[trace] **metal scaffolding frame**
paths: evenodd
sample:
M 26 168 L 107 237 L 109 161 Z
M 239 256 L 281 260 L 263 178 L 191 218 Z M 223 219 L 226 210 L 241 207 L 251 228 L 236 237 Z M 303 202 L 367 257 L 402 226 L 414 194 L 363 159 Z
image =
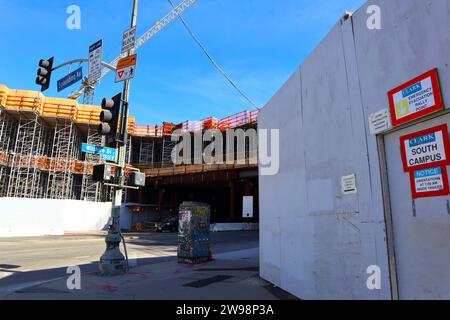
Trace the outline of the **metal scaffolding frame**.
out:
M 5 166 L 0 164 L 0 197 L 2 197 L 6 196 L 7 188 L 7 179 L 9 175 L 9 171 L 8 173 L 9 167 Z
M 162 158 L 162 167 L 173 167 L 176 165 L 175 164 L 172 160 L 172 153 L 176 145 L 176 142 L 172 141 L 172 135 L 164 135 L 163 137 Z
M 0 151 L 7 153 L 9 152 L 12 146 L 13 138 L 15 137 L 16 133 L 17 126 L 15 122 L 7 113 L 2 110 L 0 110 Z
M 139 164 L 142 165 L 152 165 L 154 164 L 155 154 L 154 155 L 155 149 L 155 140 L 151 138 L 151 142 L 149 141 L 145 141 L 144 138 L 140 138 L 139 153 Z
M 109 197 L 104 194 L 103 191 L 107 191 L 106 188 L 102 188 L 102 184 L 93 180 L 92 169 L 91 164 L 98 164 L 103 162 L 100 155 L 94 154 L 86 153 L 84 159 L 85 160 L 84 167 L 84 173 L 82 179 L 81 199 L 85 201 L 93 201 L 97 202 L 102 201 Z M 104 138 L 98 132 L 97 128 L 89 124 L 88 129 L 86 143 L 100 146 L 104 144 L 103 143 Z
M 6 191 L 8 172 L 8 168 L 7 164 L 9 147 L 11 137 L 7 133 L 9 128 L 13 127 L 8 125 L 9 119 L 6 114 L 1 107 L 0 110 L 0 197 L 6 196 Z
M 44 129 L 38 114 L 34 112 L 20 112 L 17 124 L 14 146 L 10 153 L 10 161 L 9 176 L 6 197 L 33 198 L 39 198 L 43 196 L 43 191 L 41 187 L 43 173 L 40 170 L 38 165 L 40 158 L 43 154 L 44 146 L 42 139 Z
M 64 118 L 66 119 L 55 119 L 56 121 L 53 139 L 50 166 L 50 172 L 47 187 L 47 197 L 53 199 L 75 199 L 79 198 L 75 192 L 74 177 L 73 169 L 74 165 L 74 159 L 80 159 L 81 151 L 81 140 L 76 127 L 70 119 Z
M 127 134 L 126 148 L 126 152 L 125 150 L 126 155 L 125 160 L 126 164 L 131 164 L 132 154 L 133 150 L 132 149 L 132 136 L 128 135 Z

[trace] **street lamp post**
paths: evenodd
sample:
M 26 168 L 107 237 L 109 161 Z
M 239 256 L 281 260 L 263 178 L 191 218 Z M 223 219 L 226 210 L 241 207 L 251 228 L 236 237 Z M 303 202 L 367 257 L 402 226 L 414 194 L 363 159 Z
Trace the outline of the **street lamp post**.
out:
M 106 244 L 106 250 L 100 259 L 99 266 L 100 274 L 106 276 L 119 275 L 127 272 L 127 262 L 120 250 L 120 244 L 122 237 L 120 229 L 120 212 L 122 201 L 122 195 L 125 183 L 126 150 L 128 115 L 128 104 L 130 89 L 130 80 L 125 80 L 122 97 L 122 106 L 120 132 L 120 138 L 118 144 L 118 166 L 115 172 L 115 177 L 118 184 L 113 193 L 112 206 L 112 225 L 105 240 Z M 133 0 L 133 8 L 131 22 L 131 28 L 135 27 L 137 23 L 138 0 Z M 128 56 L 132 55 L 134 50 L 132 49 L 128 51 Z

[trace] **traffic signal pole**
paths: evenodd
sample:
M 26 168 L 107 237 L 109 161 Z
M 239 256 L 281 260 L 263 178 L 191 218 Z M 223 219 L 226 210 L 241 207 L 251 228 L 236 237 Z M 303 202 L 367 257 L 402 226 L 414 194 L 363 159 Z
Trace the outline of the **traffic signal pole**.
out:
M 116 167 L 115 176 L 118 186 L 114 189 L 112 201 L 112 224 L 105 240 L 106 244 L 106 250 L 100 260 L 99 267 L 100 274 L 106 276 L 110 276 L 123 274 L 127 272 L 127 262 L 120 250 L 120 245 L 122 237 L 120 229 L 120 211 L 122 203 L 122 196 L 125 184 L 126 152 L 128 113 L 128 103 L 130 91 L 130 80 L 125 80 L 122 97 L 122 108 L 120 124 L 119 137 L 117 144 L 118 152 L 118 157 L 117 159 L 118 167 Z M 135 27 L 137 23 L 138 4 L 138 0 L 133 0 L 133 8 L 131 20 L 131 28 Z M 134 50 L 132 49 L 128 51 L 128 56 L 132 55 Z

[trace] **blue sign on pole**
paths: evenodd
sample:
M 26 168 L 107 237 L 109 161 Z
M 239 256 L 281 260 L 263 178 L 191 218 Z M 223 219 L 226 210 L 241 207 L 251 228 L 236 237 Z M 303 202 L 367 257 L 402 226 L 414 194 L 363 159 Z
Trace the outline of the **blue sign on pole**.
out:
M 102 159 L 106 161 L 111 161 L 116 162 L 117 160 L 117 150 L 112 148 L 103 147 L 90 144 L 87 144 L 83 143 L 82 146 L 82 152 L 94 154 L 101 155 Z
M 76 70 L 68 74 L 68 75 L 57 81 L 57 88 L 58 92 L 62 91 L 63 90 L 81 80 L 82 80 L 83 75 L 82 74 L 82 67 L 81 67 Z

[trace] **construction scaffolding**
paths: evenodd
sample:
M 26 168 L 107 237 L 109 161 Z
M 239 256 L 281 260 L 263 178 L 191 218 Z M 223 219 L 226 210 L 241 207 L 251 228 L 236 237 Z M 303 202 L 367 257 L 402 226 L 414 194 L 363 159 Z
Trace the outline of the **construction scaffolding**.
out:
M 155 140 L 153 139 L 142 139 L 140 140 L 139 151 L 139 161 L 138 163 L 145 166 L 152 166 L 154 163 Z
M 34 198 L 43 197 L 41 184 L 45 179 L 40 168 L 40 163 L 42 160 L 43 152 L 45 145 L 42 140 L 44 133 L 44 129 L 37 113 L 33 112 L 20 112 L 18 116 L 16 135 L 13 148 L 10 152 L 10 158 L 9 162 L 10 166 L 9 177 L 6 196 L 9 197 Z
M 104 194 L 103 191 L 102 184 L 94 181 L 92 173 L 92 168 L 91 163 L 97 163 L 99 164 L 103 162 L 100 156 L 101 155 L 86 153 L 84 159 L 84 164 L 82 180 L 81 199 L 87 201 L 92 201 L 97 202 L 106 201 L 110 199 L 109 195 Z M 90 125 L 88 127 L 86 143 L 90 144 L 97 145 L 103 145 L 104 139 L 97 131 L 97 127 Z M 105 187 L 106 194 L 108 192 Z
M 78 134 L 77 129 L 71 119 L 56 119 L 55 127 L 54 131 L 50 164 L 50 171 L 47 190 L 49 199 L 74 199 L 78 198 L 74 194 L 74 183 L 75 159 L 80 159 L 80 154 L 81 140 Z
M 0 127 L 0 196 L 7 197 L 64 199 L 83 199 L 83 195 L 88 201 L 101 201 L 100 197 L 85 196 L 90 185 L 85 178 L 92 178 L 92 166 L 98 163 L 98 159 L 82 159 L 81 144 L 89 140 L 93 141 L 89 132 L 99 121 L 100 107 L 78 105 L 76 102 L 67 99 L 47 98 L 38 92 L 19 90 L 10 90 L 4 86 L 0 86 L 0 100 L 1 104 Z M 96 189 L 93 193 L 99 194 Z
M 172 140 L 172 135 L 165 135 L 163 136 L 162 159 L 162 167 L 172 167 L 176 165 L 174 164 L 172 154 L 176 145 L 176 142 Z
M 14 90 L 0 84 L 0 197 L 42 198 L 57 199 L 73 199 L 100 202 L 111 200 L 111 189 L 93 181 L 93 166 L 103 162 L 100 156 L 95 154 L 83 154 L 81 150 L 82 143 L 103 146 L 103 139 L 97 132 L 101 108 L 97 106 L 79 104 L 74 100 L 46 97 L 36 91 Z M 157 168 L 176 168 L 172 155 L 178 140 L 172 138 L 177 135 L 213 129 L 223 131 L 250 125 L 256 127 L 258 112 L 245 111 L 220 120 L 212 117 L 199 121 L 187 121 L 181 124 L 165 123 L 161 126 L 135 125 L 135 117 L 129 116 L 126 164 L 146 169 Z M 124 193 L 125 201 L 128 195 Z

